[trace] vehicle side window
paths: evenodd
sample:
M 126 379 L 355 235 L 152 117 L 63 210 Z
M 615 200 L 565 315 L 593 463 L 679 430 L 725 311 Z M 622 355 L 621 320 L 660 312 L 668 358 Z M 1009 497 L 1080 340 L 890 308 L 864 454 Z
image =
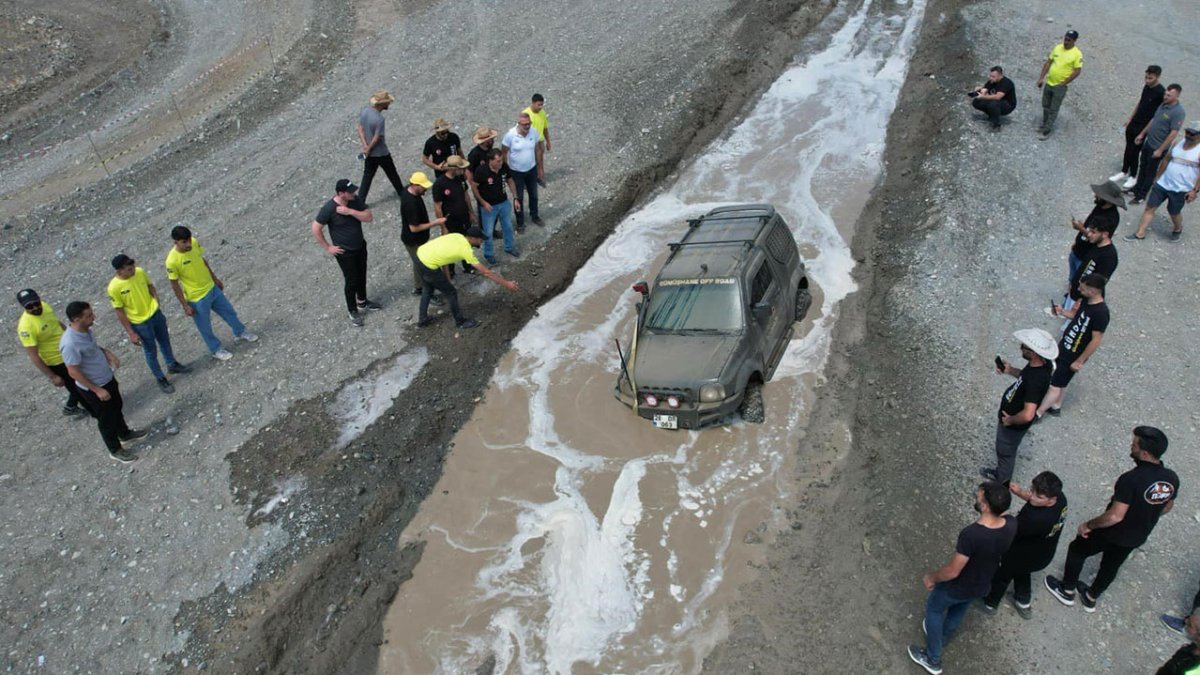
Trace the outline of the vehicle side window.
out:
M 761 302 L 769 290 L 774 279 L 770 269 L 770 265 L 764 262 L 753 279 L 751 290 L 751 306 L 755 306 Z
M 766 240 L 766 247 L 774 259 L 783 264 L 788 263 L 795 248 L 795 244 L 791 234 L 781 222 L 777 222 L 772 228 Z

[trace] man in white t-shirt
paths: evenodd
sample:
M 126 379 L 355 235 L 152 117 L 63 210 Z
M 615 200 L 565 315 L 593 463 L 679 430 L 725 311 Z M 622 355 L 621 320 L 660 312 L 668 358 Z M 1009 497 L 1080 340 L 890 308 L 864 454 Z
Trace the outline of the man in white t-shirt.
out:
M 519 114 L 516 126 L 506 133 L 502 141 L 503 160 L 509 167 L 516 190 L 514 205 L 520 204 L 515 210 L 518 232 L 524 232 L 525 209 L 523 207 L 528 203 L 528 211 L 533 223 L 539 226 L 543 226 L 538 209 L 538 185 L 544 181 L 544 143 L 537 129 L 533 127 L 529 114 L 523 112 Z M 527 203 L 524 193 L 527 189 L 529 196 Z
M 1143 240 L 1157 208 L 1166 200 L 1173 227 L 1170 242 L 1180 242 L 1182 235 L 1182 210 L 1185 204 L 1193 202 L 1200 191 L 1200 121 L 1193 121 L 1184 128 L 1184 140 L 1170 149 L 1168 162 L 1160 163 L 1155 182 L 1147 199 L 1145 209 L 1136 232 L 1126 236 L 1125 240 L 1138 241 Z

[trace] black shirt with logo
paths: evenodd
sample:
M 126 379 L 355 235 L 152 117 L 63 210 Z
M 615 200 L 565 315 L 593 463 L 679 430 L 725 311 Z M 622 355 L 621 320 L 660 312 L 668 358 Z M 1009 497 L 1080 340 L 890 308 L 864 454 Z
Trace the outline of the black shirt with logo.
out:
M 432 136 L 424 143 L 423 156 L 427 157 L 435 164 L 440 165 L 451 156 L 461 154 L 461 142 L 457 134 L 450 131 L 444 139 L 439 139 L 436 134 Z M 440 177 L 444 172 L 440 170 L 435 170 L 435 174 Z
M 1110 312 L 1106 303 L 1102 301 L 1095 304 L 1089 304 L 1085 302 L 1079 305 L 1075 317 L 1071 319 L 1061 337 L 1058 363 L 1058 367 L 1067 367 L 1076 360 L 1092 341 L 1094 332 L 1105 332 L 1110 320 Z
M 321 208 L 315 218 L 316 222 L 328 227 L 331 243 L 349 252 L 363 250 L 366 246 L 361 222 L 352 216 L 337 213 L 337 202 L 333 199 L 329 199 Z M 347 202 L 348 208 L 360 211 L 366 210 L 366 204 L 356 197 Z
M 999 92 L 1003 94 L 1003 98 L 1001 100 L 1008 103 L 1015 109 L 1017 102 L 1014 83 L 1008 77 L 1004 76 L 999 81 L 995 82 L 988 81 L 984 84 L 984 88 L 987 93 L 992 94 Z
M 443 174 L 436 179 L 431 189 L 433 202 L 441 204 L 442 214 L 446 219 L 446 227 L 449 232 L 465 233 L 470 221 L 469 208 L 464 183 L 461 178 L 451 178 Z
M 1095 246 L 1083 259 L 1082 264 L 1078 267 L 1075 275 L 1071 282 L 1070 297 L 1074 300 L 1081 300 L 1082 296 L 1078 290 L 1079 281 L 1086 275 L 1096 273 L 1103 275 L 1110 280 L 1118 265 L 1118 256 L 1116 246 L 1111 243 L 1107 246 Z
M 1040 403 L 1044 397 L 1050 385 L 1051 375 L 1051 366 L 1048 362 L 1040 366 L 1027 365 L 1016 379 L 1005 391 L 1002 397 L 998 414 L 998 420 L 1002 414 L 1015 415 L 1021 412 L 1027 403 Z M 1026 430 L 1032 425 L 1032 421 L 1023 425 L 1012 425 L 1007 428 L 1017 430 Z
M 486 163 L 487 155 L 492 148 L 485 149 L 482 145 L 475 145 L 469 152 L 466 158 L 469 164 L 469 168 L 473 176 L 475 170 L 481 165 Z
M 1144 85 L 1137 107 L 1128 127 L 1135 130 L 1135 133 L 1139 133 L 1145 125 L 1149 123 L 1163 101 L 1165 93 L 1165 87 L 1161 83 L 1152 87 Z
M 958 576 L 946 583 L 948 591 L 956 598 L 961 599 L 981 597 L 987 594 L 991 587 L 991 581 L 1002 558 L 1010 547 L 1017 532 L 1017 521 L 1010 516 L 1004 516 L 1004 526 L 994 529 L 988 528 L 976 522 L 962 529 L 958 536 L 955 551 L 969 558 Z
M 1110 527 L 1094 531 L 1091 536 L 1099 536 L 1107 542 L 1130 548 L 1139 546 L 1146 541 L 1166 506 L 1177 497 L 1180 482 L 1176 473 L 1163 465 L 1135 459 L 1136 467 L 1120 476 L 1116 483 L 1109 507 L 1115 502 L 1127 504 L 1128 508 L 1122 521 Z
M 1104 206 L 1096 205 L 1084 221 L 1084 228 L 1090 227 L 1103 230 L 1102 225 L 1110 224 L 1114 233 L 1119 224 L 1120 216 L 1116 206 Z M 1078 232 L 1071 251 L 1082 261 L 1096 246 L 1091 243 L 1083 232 Z
M 1009 550 L 1003 558 L 1005 566 L 1012 566 L 1015 571 L 1035 571 L 1043 569 L 1053 560 L 1068 510 L 1068 502 L 1065 495 L 1060 494 L 1052 506 L 1036 506 L 1027 502 L 1017 514 L 1017 533 Z
M 510 176 L 506 166 L 502 165 L 499 171 L 493 171 L 486 163 L 479 166 L 474 173 L 474 179 L 483 200 L 493 206 L 507 201 L 507 196 L 504 188 L 506 179 Z
M 414 232 L 410 230 L 410 225 L 420 225 L 430 222 L 427 209 L 423 198 L 413 194 L 407 190 L 403 190 L 400 195 L 401 207 L 401 241 L 408 246 L 418 246 L 427 242 L 430 237 L 429 230 Z

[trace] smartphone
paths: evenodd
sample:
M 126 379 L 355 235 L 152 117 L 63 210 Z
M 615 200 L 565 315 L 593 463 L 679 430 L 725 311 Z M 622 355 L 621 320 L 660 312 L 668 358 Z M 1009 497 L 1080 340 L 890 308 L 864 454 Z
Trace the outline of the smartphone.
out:
M 1050 306 L 1050 311 L 1052 316 L 1057 316 L 1056 312 L 1055 311 L 1055 302 L 1053 298 L 1051 298 L 1049 308 Z
M 998 354 L 995 358 L 995 364 L 997 369 L 1002 372 L 1005 370 L 1005 365 L 1003 360 Z
M 358 153 L 356 158 L 360 161 L 364 161 L 366 157 L 365 153 Z

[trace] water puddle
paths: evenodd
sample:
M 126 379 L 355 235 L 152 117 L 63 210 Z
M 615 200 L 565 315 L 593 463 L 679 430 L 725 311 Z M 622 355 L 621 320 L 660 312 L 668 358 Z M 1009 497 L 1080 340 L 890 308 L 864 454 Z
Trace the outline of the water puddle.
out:
M 341 450 L 389 410 L 396 396 L 409 386 L 429 359 L 428 351 L 424 346 L 401 353 L 394 358 L 390 364 L 375 372 L 346 384 L 329 406 L 329 415 L 341 425 L 335 447 Z
M 848 236 L 881 170 L 884 136 L 925 4 L 918 1 L 844 5 L 816 31 L 811 45 L 736 128 L 681 172 L 673 186 L 619 224 L 563 294 L 546 304 L 515 340 L 470 422 L 457 435 L 442 478 L 402 538 L 429 542 L 411 580 L 401 586 L 386 622 L 381 673 L 471 672 L 494 656 L 496 673 L 694 673 L 725 628 L 725 610 L 762 552 L 759 534 L 780 522 L 779 506 L 792 488 L 792 465 L 829 347 L 838 302 L 854 289 Z M 632 282 L 651 277 L 687 219 L 721 204 L 771 202 L 791 225 L 816 288 L 810 318 L 801 325 L 775 377 L 765 388 L 767 419 L 761 426 L 734 422 L 696 432 L 657 431 L 611 397 L 619 365 L 613 338 L 627 341 L 633 315 Z

